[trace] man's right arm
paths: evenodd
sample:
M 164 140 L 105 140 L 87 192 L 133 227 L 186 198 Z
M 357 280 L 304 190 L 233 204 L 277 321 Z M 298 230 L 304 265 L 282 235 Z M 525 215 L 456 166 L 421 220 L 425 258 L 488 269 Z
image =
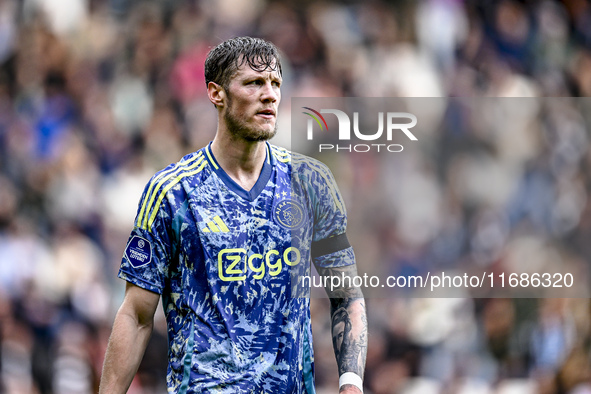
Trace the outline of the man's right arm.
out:
M 116 315 L 108 345 L 105 357 L 100 385 L 99 394 L 111 394 L 126 393 L 136 373 L 142 358 L 153 328 L 153 317 L 159 301 L 159 295 L 134 285 L 128 282 L 126 288 L 124 300 Z

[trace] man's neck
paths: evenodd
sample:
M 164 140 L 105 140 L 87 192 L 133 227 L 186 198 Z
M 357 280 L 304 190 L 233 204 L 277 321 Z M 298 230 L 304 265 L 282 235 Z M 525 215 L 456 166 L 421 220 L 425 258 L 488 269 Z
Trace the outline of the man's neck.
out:
M 264 141 L 253 142 L 231 136 L 227 133 L 219 133 L 218 131 L 211 145 L 211 150 L 221 168 L 239 185 L 244 189 L 248 191 L 254 186 L 258 179 L 262 169 L 266 156 L 266 145 Z

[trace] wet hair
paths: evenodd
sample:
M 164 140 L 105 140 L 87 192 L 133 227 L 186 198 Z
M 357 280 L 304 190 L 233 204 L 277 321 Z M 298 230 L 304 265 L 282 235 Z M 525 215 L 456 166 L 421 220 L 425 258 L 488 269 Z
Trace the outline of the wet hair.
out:
M 206 85 L 210 82 L 214 82 L 220 85 L 227 90 L 231 78 L 238 69 L 246 62 L 251 69 L 258 71 L 278 71 L 280 76 L 282 72 L 278 48 L 272 43 L 259 38 L 245 37 L 236 37 L 223 42 L 212 49 L 209 53 L 205 61 L 205 75 Z

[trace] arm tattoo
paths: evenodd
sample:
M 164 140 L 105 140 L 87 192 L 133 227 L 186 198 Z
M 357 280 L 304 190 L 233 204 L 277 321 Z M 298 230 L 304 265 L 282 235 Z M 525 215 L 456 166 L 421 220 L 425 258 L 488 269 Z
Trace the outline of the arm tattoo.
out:
M 331 313 L 333 346 L 340 376 L 346 372 L 354 372 L 363 378 L 365 366 L 367 347 L 367 323 L 365 303 L 361 289 L 353 287 L 341 287 L 333 290 L 326 289 L 331 301 Z M 357 273 L 355 265 L 336 268 L 319 268 L 320 276 L 331 276 L 336 275 L 340 277 L 344 275 L 354 277 Z

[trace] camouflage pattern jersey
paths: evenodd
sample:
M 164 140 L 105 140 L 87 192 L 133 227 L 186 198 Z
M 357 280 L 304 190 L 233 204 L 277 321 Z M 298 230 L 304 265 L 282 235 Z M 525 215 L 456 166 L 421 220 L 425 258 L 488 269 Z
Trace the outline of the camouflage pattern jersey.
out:
M 148 183 L 141 198 L 134 226 L 123 256 L 119 277 L 138 286 L 161 295 L 168 328 L 169 354 L 167 381 L 169 393 L 314 393 L 312 337 L 309 304 L 305 287 L 301 287 L 303 275 L 308 275 L 311 261 L 318 266 L 333 267 L 354 264 L 353 252 L 346 239 L 346 214 L 343 200 L 327 167 L 315 160 L 266 143 L 266 159 L 257 182 L 250 191 L 246 191 L 231 179 L 218 164 L 209 145 L 156 173 Z

